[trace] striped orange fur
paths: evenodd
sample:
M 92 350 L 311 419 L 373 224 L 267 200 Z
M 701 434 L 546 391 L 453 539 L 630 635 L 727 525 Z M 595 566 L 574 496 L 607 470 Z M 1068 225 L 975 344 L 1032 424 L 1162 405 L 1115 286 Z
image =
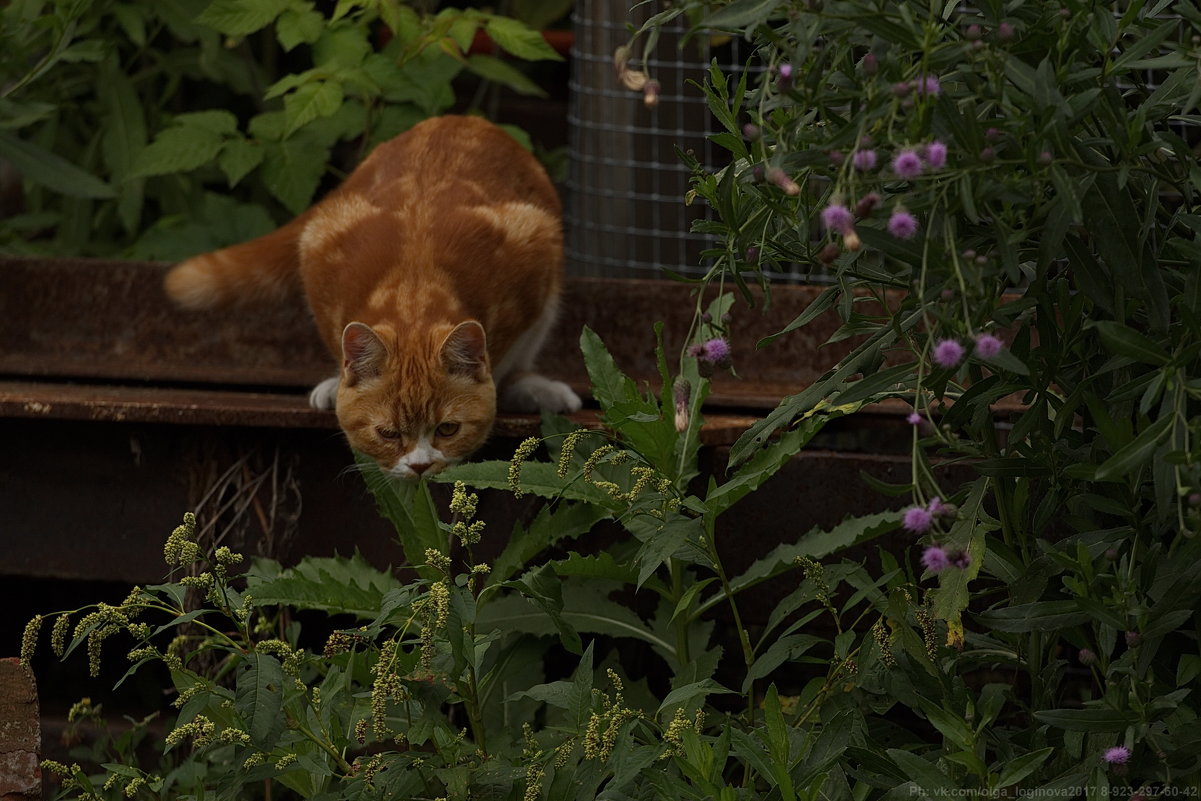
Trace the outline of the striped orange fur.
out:
M 431 474 L 470 455 L 488 436 L 498 405 L 516 410 L 575 411 L 581 401 L 567 386 L 534 373 L 533 361 L 553 322 L 561 283 L 562 243 L 559 197 L 535 158 L 502 130 L 478 117 L 448 116 L 429 120 L 375 149 L 341 186 L 292 222 L 259 239 L 187 260 L 170 270 L 165 281 L 167 293 L 180 305 L 199 308 L 245 299 L 279 298 L 301 286 L 322 338 L 341 365 L 337 376 L 317 386 L 309 398 L 316 407 L 334 409 L 351 446 L 375 459 L 384 470 L 408 480 Z

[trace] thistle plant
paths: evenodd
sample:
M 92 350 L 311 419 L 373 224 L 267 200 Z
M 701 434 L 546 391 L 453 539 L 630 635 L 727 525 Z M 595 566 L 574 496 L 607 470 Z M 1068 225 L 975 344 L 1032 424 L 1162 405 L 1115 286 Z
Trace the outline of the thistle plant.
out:
M 846 400 L 902 398 L 913 406 L 910 480 L 889 490 L 911 498 L 900 520 L 914 547 L 881 563 L 934 583 L 914 614 L 939 691 L 905 702 L 943 735 L 887 755 L 918 793 L 948 787 L 1058 786 L 1109 787 L 1105 748 L 1117 748 L 1132 793 L 1148 783 L 1193 787 L 1199 770 L 1184 727 L 1195 711 L 1178 706 L 1196 681 L 1191 654 L 1197 590 L 1185 589 L 1164 555 L 1193 565 L 1199 557 L 1191 498 L 1198 481 L 1195 441 L 1200 395 L 1189 386 L 1198 369 L 1196 215 L 1201 206 L 1195 171 L 1201 15 L 1179 4 L 1019 3 L 958 6 L 848 3 L 681 3 L 633 31 L 628 51 L 652 53 L 658 25 L 687 18 L 693 36 L 734 36 L 749 42 L 758 69 L 729 76 L 711 67 L 704 87 L 731 163 L 715 172 L 696 164 L 692 195 L 709 203 L 719 220 L 702 226 L 717 239 L 704 283 L 727 288 L 757 283 L 770 295 L 770 274 L 816 275 L 829 286 L 779 337 L 826 313 L 840 315 L 857 344 L 824 378 L 785 400 L 731 449 L 735 470 L 762 459 L 770 446 Z M 987 670 L 1010 671 L 1014 681 L 988 698 L 990 720 L 1001 721 L 984 743 L 979 727 L 951 725 L 973 707 L 951 689 Z M 1069 645 L 1092 654 L 1092 680 L 1083 688 L 1062 674 L 1059 654 Z M 949 487 L 940 466 L 949 459 L 969 467 L 975 478 Z M 1022 770 L 989 771 L 988 754 L 1013 758 Z M 1157 606 L 1146 593 L 1177 585 L 1182 593 Z M 1015 714 L 1039 724 L 1033 732 L 1003 722 Z M 1132 627 L 1133 620 L 1154 631 L 1153 651 Z

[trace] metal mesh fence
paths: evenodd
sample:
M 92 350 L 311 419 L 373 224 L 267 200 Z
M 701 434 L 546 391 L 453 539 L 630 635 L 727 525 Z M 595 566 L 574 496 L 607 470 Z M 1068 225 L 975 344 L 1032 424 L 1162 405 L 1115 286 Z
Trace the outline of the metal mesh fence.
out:
M 618 277 L 659 277 L 663 267 L 684 274 L 703 274 L 700 252 L 711 244 L 707 236 L 689 231 L 695 219 L 713 214 L 704 203 L 685 205 L 684 198 L 689 186 L 689 172 L 675 150 L 691 150 L 702 164 L 713 168 L 721 151 L 706 140 L 714 125 L 701 89 L 688 81 L 702 82 L 711 57 L 728 73 L 740 68 L 737 42 L 714 50 L 702 36 L 680 47 L 684 31 L 683 20 L 663 30 L 654 58 L 639 66 L 660 83 L 659 103 L 652 108 L 644 104 L 642 94 L 621 87 L 613 65 L 614 50 L 628 42 L 627 21 L 638 26 L 651 12 L 643 7 L 630 11 L 627 0 L 577 0 L 572 18 L 575 34 L 569 115 L 571 161 L 565 215 L 567 268 L 572 274 Z
M 704 275 L 701 252 L 714 244 L 713 238 L 691 230 L 694 221 L 715 216 L 706 203 L 685 204 L 690 175 L 675 149 L 689 151 L 708 169 L 722 168 L 729 153 L 707 141 L 716 126 L 700 86 L 713 59 L 728 77 L 748 69 L 749 46 L 735 38 L 716 48 L 705 35 L 691 38 L 681 47 L 687 23 L 683 16 L 664 28 L 650 61 L 636 65 L 661 83 L 658 105 L 647 107 L 641 93 L 624 88 L 618 81 L 612 58 L 616 49 L 627 43 L 629 26 L 639 27 L 660 4 L 642 3 L 630 9 L 633 0 L 576 0 L 572 18 L 575 33 L 569 89 L 570 169 L 566 184 L 565 247 L 567 270 L 576 276 L 660 277 L 664 268 L 685 275 Z M 1199 147 L 1201 125 L 1194 116 L 1172 120 L 1171 129 L 1193 148 Z M 1118 89 L 1136 94 L 1154 91 L 1165 77 L 1161 71 L 1145 70 L 1140 87 L 1124 80 Z M 1195 32 L 1169 8 L 1153 17 L 1180 21 L 1178 37 L 1195 36 Z M 776 278 L 822 280 L 823 276 L 796 269 Z M 1174 36 L 1154 52 L 1169 52 Z M 1120 17 L 1124 4 L 1117 2 L 1113 13 Z M 964 4 L 959 10 L 966 14 L 972 7 Z

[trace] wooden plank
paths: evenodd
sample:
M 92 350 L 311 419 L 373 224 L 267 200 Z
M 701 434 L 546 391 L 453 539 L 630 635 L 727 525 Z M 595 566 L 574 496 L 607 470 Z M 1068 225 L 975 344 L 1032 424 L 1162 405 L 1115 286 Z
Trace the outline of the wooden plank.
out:
M 215 384 L 244 387 L 310 387 L 336 370 L 334 359 L 325 351 L 299 298 L 291 303 L 196 312 L 176 310 L 162 292 L 161 279 L 168 265 L 159 263 L 73 259 L 0 259 L 0 374 L 31 379 L 60 378 Z M 589 385 L 578 347 L 579 331 L 586 325 L 598 333 L 622 369 L 637 380 L 658 384 L 653 323 L 662 322 L 666 352 L 677 354 L 686 342 L 696 305 L 691 284 L 655 280 L 571 278 L 566 282 L 558 328 L 549 338 L 538 367 L 581 391 Z M 818 379 L 851 345 L 820 346 L 839 324 L 833 314 L 761 351 L 754 343 L 788 324 L 820 292 L 820 287 L 782 286 L 773 290 L 770 308 L 738 306 L 730 328 L 737 378 L 724 373 L 714 377 L 711 399 L 714 404 L 751 408 L 771 408 L 783 397 Z
M 338 429 L 333 412 L 315 410 L 308 406 L 307 395 L 299 393 L 248 392 L 239 390 L 130 386 L 20 381 L 0 381 L 0 417 L 17 419 L 68 420 L 273 428 Z M 702 442 L 707 445 L 729 445 L 758 418 L 754 416 L 716 413 L 707 416 L 701 434 Z M 493 429 L 493 438 L 522 438 L 539 435 L 540 416 L 501 413 Z M 598 410 L 586 409 L 567 417 L 582 427 L 602 428 Z

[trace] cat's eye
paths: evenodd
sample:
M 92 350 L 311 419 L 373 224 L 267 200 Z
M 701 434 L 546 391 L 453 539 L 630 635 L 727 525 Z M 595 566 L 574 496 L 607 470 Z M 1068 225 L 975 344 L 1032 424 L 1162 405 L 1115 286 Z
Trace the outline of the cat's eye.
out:
M 396 429 L 384 426 L 380 426 L 376 428 L 377 434 L 382 438 L 391 440 L 394 439 L 398 439 L 402 434 Z
M 436 427 L 435 432 L 439 437 L 448 437 L 452 436 L 458 432 L 460 428 L 460 424 L 456 422 L 443 422 Z

